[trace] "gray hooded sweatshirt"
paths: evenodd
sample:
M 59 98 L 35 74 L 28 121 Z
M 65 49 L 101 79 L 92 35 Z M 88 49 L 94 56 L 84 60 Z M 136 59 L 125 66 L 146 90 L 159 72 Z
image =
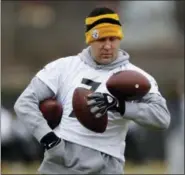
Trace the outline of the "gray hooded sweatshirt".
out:
M 15 111 L 19 119 L 26 125 L 29 130 L 39 142 L 43 136 L 52 131 L 52 129 L 48 125 L 45 119 L 43 118 L 38 106 L 39 106 L 39 102 L 43 100 L 56 95 L 53 89 L 51 89 L 42 81 L 36 76 L 30 81 L 30 83 L 17 100 L 14 106 Z M 142 100 L 137 103 L 126 102 L 126 108 L 125 113 L 122 117 L 131 120 L 141 125 L 158 129 L 167 129 L 170 123 L 170 115 L 168 109 L 166 105 L 166 101 L 161 95 L 153 93 L 149 93 L 149 94 L 145 96 Z M 81 52 L 78 56 L 82 61 L 90 67 L 96 69 L 111 70 L 115 68 L 119 68 L 121 66 L 129 64 L 129 56 L 124 50 L 119 50 L 119 54 L 117 59 L 109 65 L 98 65 L 93 59 L 90 54 L 90 46 Z M 69 59 L 68 57 L 61 59 Z M 68 72 L 65 72 L 67 77 Z M 76 59 L 76 56 L 73 57 Z

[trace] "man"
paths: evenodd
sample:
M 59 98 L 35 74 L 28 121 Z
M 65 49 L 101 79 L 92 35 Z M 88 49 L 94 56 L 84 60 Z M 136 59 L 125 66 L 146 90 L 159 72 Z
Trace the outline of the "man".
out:
M 160 129 L 164 129 L 168 128 L 170 121 L 170 115 L 167 108 L 165 99 L 161 95 L 154 79 L 148 74 L 139 68 L 129 62 L 129 55 L 124 51 L 120 49 L 120 43 L 123 36 L 122 27 L 117 14 L 109 8 L 95 8 L 86 19 L 86 42 L 89 46 L 77 55 L 59 59 L 48 64 L 40 71 L 36 75 L 25 90 L 18 99 L 14 107 L 16 112 L 19 117 L 26 125 L 40 143 L 46 148 L 44 159 L 38 171 L 43 174 L 63 173 L 80 174 L 105 174 L 109 173 L 122 174 L 124 161 L 125 139 L 129 122 L 133 121 L 145 126 Z M 139 102 L 132 103 L 126 102 L 119 103 L 117 99 L 109 94 L 105 84 L 107 79 L 114 73 L 128 69 L 135 70 L 144 74 L 149 80 L 152 86 L 149 93 Z M 109 119 L 108 125 L 106 131 L 100 134 L 91 131 L 82 126 L 75 117 L 72 108 L 72 99 L 73 93 L 76 87 L 85 87 L 94 91 L 88 98 L 88 104 L 95 117 L 101 117 L 105 111 L 108 111 Z M 53 130 L 48 126 L 46 121 L 39 110 L 38 106 L 40 101 L 53 96 L 63 105 L 63 113 L 61 123 Z M 108 102 L 107 98 L 112 98 L 112 102 Z M 100 101 L 102 105 L 98 105 Z

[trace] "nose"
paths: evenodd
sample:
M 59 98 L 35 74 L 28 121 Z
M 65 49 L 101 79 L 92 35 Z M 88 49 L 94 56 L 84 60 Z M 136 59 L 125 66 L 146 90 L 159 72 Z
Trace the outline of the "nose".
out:
M 110 40 L 108 38 L 106 41 L 105 39 L 104 48 L 105 49 L 110 49 L 112 44 Z

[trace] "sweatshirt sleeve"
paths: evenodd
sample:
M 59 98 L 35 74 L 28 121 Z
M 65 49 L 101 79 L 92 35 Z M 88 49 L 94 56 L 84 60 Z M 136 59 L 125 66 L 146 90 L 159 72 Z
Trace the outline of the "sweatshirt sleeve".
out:
M 156 81 L 152 76 L 145 72 L 141 70 L 135 69 L 137 70 L 145 76 L 147 77 L 151 85 L 151 87 L 148 93 L 140 100 L 135 101 L 131 102 L 126 102 L 125 105 L 125 113 L 123 117 L 126 119 L 128 119 L 132 120 L 140 125 L 151 128 L 156 129 L 166 129 L 169 127 L 171 119 L 169 111 L 166 103 L 166 99 L 160 93 L 158 85 Z
M 139 124 L 140 125 L 152 128 L 161 129 L 166 129 L 169 127 L 170 121 L 170 114 L 166 104 L 166 100 L 159 94 L 155 93 L 148 93 L 141 101 L 137 102 L 126 102 L 125 109 L 125 113 L 123 117 L 126 119 L 130 119 Z
M 48 126 L 47 122 L 42 115 L 42 114 L 39 109 L 39 102 L 50 97 L 52 97 L 55 95 L 53 91 L 44 83 L 38 77 L 34 77 L 30 83 L 17 100 L 14 106 L 14 109 L 18 118 L 19 119 L 24 123 L 26 127 L 37 140 L 40 141 L 43 136 L 52 131 L 52 129 Z

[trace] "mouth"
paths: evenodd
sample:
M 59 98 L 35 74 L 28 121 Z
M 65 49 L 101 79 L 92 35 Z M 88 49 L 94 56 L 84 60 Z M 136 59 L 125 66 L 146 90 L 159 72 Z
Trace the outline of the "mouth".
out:
M 105 54 L 107 55 L 102 55 L 102 59 L 108 59 L 112 58 L 112 57 L 111 53 L 110 55 Z
M 100 54 L 103 56 L 109 57 L 113 55 L 111 54 L 106 54 L 108 53 L 104 54 Z

